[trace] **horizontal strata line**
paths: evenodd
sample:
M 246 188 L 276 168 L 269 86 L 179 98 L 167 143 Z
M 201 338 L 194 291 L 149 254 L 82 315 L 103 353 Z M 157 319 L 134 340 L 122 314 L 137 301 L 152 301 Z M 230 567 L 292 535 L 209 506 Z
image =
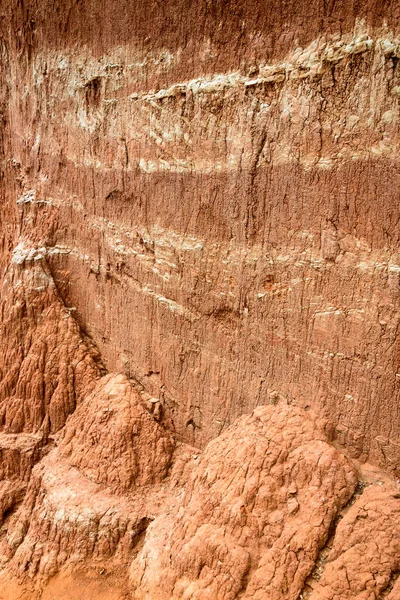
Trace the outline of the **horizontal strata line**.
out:
M 22 264 L 29 261 L 38 260 L 55 255 L 71 255 L 84 261 L 98 265 L 98 261 L 83 253 L 77 248 L 61 245 L 37 247 L 27 246 L 23 240 L 13 249 L 11 263 L 16 264 Z M 323 269 L 327 260 L 320 256 L 304 255 L 297 255 L 281 253 L 273 257 L 265 254 L 260 247 L 258 255 L 253 255 L 250 260 L 260 260 L 263 256 L 265 261 L 277 265 L 293 265 L 298 268 L 311 268 L 317 270 Z M 400 274 L 400 264 L 384 259 L 380 261 L 372 259 L 360 259 L 353 265 L 353 269 L 363 273 L 368 272 L 372 274 L 385 272 L 396 276 Z M 113 250 L 116 255 L 125 256 L 131 256 L 140 260 L 146 258 L 132 247 L 128 247 L 120 242 L 116 244 L 106 236 L 105 240 L 108 246 Z M 164 254 L 161 252 L 167 247 L 167 235 L 165 231 L 158 241 L 156 235 L 161 233 L 155 230 L 156 239 L 152 240 L 156 249 L 159 243 L 161 251 L 154 264 L 160 265 L 165 264 L 173 269 L 176 265 L 168 261 L 168 253 Z M 178 244 L 168 243 L 170 249 L 174 254 L 176 251 L 199 250 L 205 249 L 205 241 L 194 245 L 186 246 L 182 236 Z M 224 258 L 221 251 L 221 261 L 225 266 L 230 264 L 234 266 L 249 260 L 249 255 L 240 251 L 233 254 L 230 259 Z M 104 225 L 116 227 L 113 223 L 103 221 Z M 210 250 L 217 249 L 216 244 L 211 244 Z M 171 234 L 171 238 L 178 238 L 179 236 Z M 257 294 L 261 297 L 266 294 Z M 159 273 L 153 269 L 154 274 Z M 294 278 L 293 283 L 298 282 Z M 193 238 L 190 239 L 193 244 Z
M 365 53 L 374 49 L 380 52 L 384 58 L 400 58 L 400 40 L 392 40 L 388 38 L 379 38 L 374 40 L 366 33 L 352 38 L 348 43 L 342 41 L 331 43 L 315 40 L 298 56 L 293 55 L 289 60 L 270 65 L 258 65 L 258 76 L 245 76 L 236 71 L 223 74 L 218 74 L 208 78 L 197 78 L 189 81 L 176 83 L 166 89 L 161 89 L 157 91 L 151 91 L 140 94 L 134 93 L 129 96 L 131 101 L 140 100 L 155 101 L 171 97 L 178 97 L 189 92 L 196 94 L 217 92 L 236 87 L 248 88 L 266 83 L 279 83 L 287 79 L 302 79 L 320 74 L 326 70 L 329 65 L 339 63 L 348 56 Z
M 128 166 L 116 165 L 104 165 L 101 161 L 87 158 L 81 161 L 74 157 L 66 155 L 67 160 L 72 164 L 74 169 L 93 170 L 99 173 L 125 173 L 134 174 L 138 172 L 148 175 L 163 173 L 167 176 L 171 174 L 185 174 L 192 176 L 197 174 L 219 176 L 226 174 L 237 174 L 239 165 L 239 153 L 223 161 L 215 161 L 201 159 L 189 160 L 172 157 L 168 160 L 157 158 L 141 158 L 137 163 L 133 163 Z M 283 146 L 276 151 L 276 155 L 272 162 L 274 167 L 299 166 L 307 172 L 313 169 L 317 169 L 321 171 L 329 171 L 341 165 L 345 164 L 365 161 L 382 160 L 399 163 L 400 143 L 392 142 L 388 144 L 379 141 L 375 145 L 365 148 L 361 151 L 356 151 L 351 148 L 345 148 L 331 155 L 320 155 L 315 152 L 298 157 L 292 156 L 293 152 L 291 146 Z M 16 202 L 21 205 L 32 201 L 24 195 Z M 45 204 L 47 200 L 43 199 L 35 203 Z
M 25 245 L 24 240 L 20 242 L 13 251 L 11 263 L 21 265 L 27 262 L 39 261 L 51 256 L 59 254 L 72 256 L 86 263 L 93 265 L 93 270 L 100 272 L 107 273 L 108 271 L 105 265 L 101 262 L 95 261 L 88 255 L 80 252 L 78 248 L 70 248 L 65 246 L 41 247 L 30 247 Z M 148 285 L 143 286 L 135 279 L 129 278 L 131 285 L 135 287 L 138 292 L 153 298 L 162 306 L 168 309 L 170 312 L 175 313 L 191 321 L 199 319 L 201 315 L 187 309 L 175 301 L 164 296 L 158 293 Z
M 300 157 L 290 156 L 292 149 L 288 147 L 272 161 L 275 167 L 291 165 L 300 165 L 306 172 L 312 169 L 331 170 L 339 164 L 348 161 L 364 161 L 378 159 L 397 161 L 399 153 L 398 145 L 393 144 L 386 146 L 380 143 L 361 152 L 356 152 L 351 149 L 340 152 L 335 156 L 324 156 L 320 157 L 315 153 Z M 189 174 L 200 173 L 206 175 L 217 174 L 238 173 L 239 157 L 224 162 L 211 161 L 207 162 L 196 160 L 189 161 L 173 159 L 169 161 L 161 159 L 156 160 L 148 159 L 141 159 L 138 165 L 140 171 L 147 174 L 158 173 L 185 173 Z M 124 172 L 134 172 L 136 167 L 128 167 Z M 97 165 L 91 166 L 100 171 L 105 168 Z
M 189 92 L 193 94 L 205 94 L 217 92 L 230 88 L 249 88 L 266 83 L 280 83 L 287 79 L 301 80 L 324 72 L 333 64 L 338 64 L 347 57 L 368 52 L 374 50 L 380 54 L 383 59 L 400 58 L 400 40 L 389 33 L 384 37 L 373 38 L 367 32 L 343 35 L 343 39 L 336 41 L 328 41 L 323 38 L 319 38 L 310 43 L 305 49 L 300 48 L 286 57 L 283 61 L 270 64 L 260 64 L 254 67 L 252 76 L 246 76 L 237 71 L 196 78 L 176 83 L 167 88 L 132 93 L 128 98 L 132 101 L 140 100 L 149 101 L 156 101 L 171 97 L 178 97 Z M 115 75 L 115 68 L 121 69 L 122 74 L 130 66 L 107 61 L 107 57 L 102 57 L 101 61 L 91 65 L 91 72 L 85 76 L 77 74 L 79 80 L 74 81 L 74 90 L 83 89 L 96 78 L 112 79 Z M 59 72 L 61 62 L 68 64 L 70 69 L 80 71 L 83 65 L 70 63 L 70 56 L 57 55 L 55 69 Z M 103 103 L 111 105 L 123 98 L 106 98 Z M 36 59 L 48 63 L 48 56 L 39 54 Z
M 132 99 L 143 98 L 160 99 L 169 95 L 178 95 L 188 89 L 198 93 L 214 92 L 214 85 L 230 86 L 234 85 L 253 86 L 261 82 L 278 81 L 282 75 L 297 78 L 307 77 L 306 71 L 313 70 L 317 63 L 322 64 L 337 63 L 347 56 L 363 53 L 375 49 L 385 57 L 400 57 L 400 41 L 385 25 L 381 28 L 368 29 L 364 20 L 356 19 L 354 28 L 342 34 L 340 38 L 323 36 L 315 39 L 305 48 L 297 48 L 277 63 L 255 65 L 249 77 L 236 72 L 219 75 L 194 78 L 189 81 L 175 84 L 168 89 L 152 90 L 131 95 Z M 165 57 L 169 66 L 181 60 L 178 56 L 184 50 L 180 48 L 175 56 L 165 47 L 159 56 L 148 56 L 139 60 L 137 56 L 131 56 L 130 51 L 135 51 L 135 46 L 116 44 L 112 50 L 98 58 L 86 57 L 84 62 L 74 53 L 50 53 L 37 52 L 35 60 L 35 69 L 40 82 L 43 81 L 43 65 L 46 65 L 46 71 L 53 70 L 65 77 L 65 72 L 74 72 L 76 76 L 72 83 L 74 90 L 83 89 L 96 78 L 113 79 L 117 77 L 136 77 L 138 72 L 143 75 L 142 69 L 146 71 L 151 63 L 156 67 L 162 62 L 166 66 Z M 115 98 L 104 101 L 111 104 L 119 100 Z M 126 56 L 126 62 L 121 58 Z
M 176 267 L 174 260 L 175 252 L 200 254 L 219 251 L 222 263 L 236 265 L 243 261 L 264 259 L 277 264 L 293 264 L 297 267 L 321 269 L 326 263 L 326 259 L 319 254 L 300 253 L 294 261 L 293 256 L 282 249 L 277 255 L 267 254 L 262 244 L 256 244 L 250 251 L 244 245 L 240 247 L 212 242 L 208 244 L 206 239 L 182 234 L 172 230 L 164 229 L 158 226 L 150 227 L 127 227 L 93 215 L 87 220 L 87 228 L 98 231 L 105 231 L 107 235 L 104 240 L 116 255 L 136 258 L 146 264 L 155 262 L 158 266 L 163 263 L 173 269 Z M 386 251 L 379 253 L 372 249 L 361 250 L 358 261 L 350 266 L 355 270 L 371 274 L 386 272 L 395 275 L 400 274 L 400 266 L 397 253 Z M 84 207 L 76 197 L 40 198 L 34 188 L 23 194 L 16 202 L 20 204 L 44 204 L 60 208 L 67 205 L 78 213 L 84 211 Z M 13 252 L 13 262 L 17 263 L 29 260 L 28 253 L 33 252 L 41 252 L 49 254 L 69 254 L 73 251 L 69 247 L 60 246 L 37 248 L 25 248 L 24 242 L 20 242 Z M 154 257 L 150 258 L 143 251 L 143 244 L 154 249 Z M 300 235 L 309 237 L 314 235 L 309 231 L 302 231 Z M 354 254 L 355 250 L 348 253 Z

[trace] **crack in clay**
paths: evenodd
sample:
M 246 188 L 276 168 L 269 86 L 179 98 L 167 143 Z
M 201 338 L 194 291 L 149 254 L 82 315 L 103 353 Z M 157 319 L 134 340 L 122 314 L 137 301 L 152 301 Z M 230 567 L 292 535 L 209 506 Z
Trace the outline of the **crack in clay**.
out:
M 393 589 L 400 576 L 400 571 L 395 571 L 397 572 L 392 572 L 388 583 L 385 589 L 381 591 L 377 599 L 378 600 L 385 600 L 389 595 Z
M 321 549 L 320 549 L 313 568 L 310 575 L 305 580 L 303 588 L 298 597 L 297 600 L 312 600 L 313 590 L 313 582 L 318 582 L 321 578 L 329 559 L 329 555 L 333 545 L 338 525 L 348 511 L 357 501 L 362 495 L 366 486 L 362 481 L 359 481 L 352 496 L 345 506 L 341 509 L 331 525 L 326 542 Z

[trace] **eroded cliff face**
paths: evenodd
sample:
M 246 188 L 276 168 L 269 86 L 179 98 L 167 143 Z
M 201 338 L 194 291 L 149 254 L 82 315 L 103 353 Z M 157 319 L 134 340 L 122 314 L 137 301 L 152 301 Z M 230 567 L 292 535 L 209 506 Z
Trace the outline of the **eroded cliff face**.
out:
M 13 0 L 0 6 L 0 203 L 0 598 L 171 599 L 371 600 L 400 598 L 399 495 L 400 436 L 399 369 L 400 216 L 399 189 L 400 8 L 396 2 L 301 2 L 205 1 L 128 2 Z

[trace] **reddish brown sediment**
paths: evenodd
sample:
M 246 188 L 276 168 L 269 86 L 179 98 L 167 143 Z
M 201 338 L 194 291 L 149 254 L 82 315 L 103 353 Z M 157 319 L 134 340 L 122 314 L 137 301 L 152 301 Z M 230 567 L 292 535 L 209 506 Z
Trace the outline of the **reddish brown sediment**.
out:
M 278 600 L 397 600 L 399 564 L 400 386 L 399 304 L 400 282 L 399 123 L 400 73 L 400 7 L 394 0 L 282 2 L 243 0 L 139 2 L 11 0 L 0 7 L 0 600 L 64 598 L 226 600 L 267 597 Z

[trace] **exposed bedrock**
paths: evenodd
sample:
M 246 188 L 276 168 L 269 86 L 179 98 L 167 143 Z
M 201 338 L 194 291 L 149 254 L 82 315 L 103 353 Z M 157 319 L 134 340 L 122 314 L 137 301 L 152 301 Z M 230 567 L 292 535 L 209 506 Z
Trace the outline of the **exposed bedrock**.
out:
M 6 218 L 2 227 L 11 243 L 42 247 L 61 298 L 97 346 L 107 369 L 138 380 L 153 395 L 161 398 L 181 440 L 203 447 L 237 417 L 279 393 L 301 406 L 311 405 L 333 423 L 337 439 L 362 461 L 369 459 L 394 471 L 400 459 L 399 406 L 399 207 L 398 128 L 400 81 L 400 38 L 394 2 L 358 10 L 348 1 L 340 9 L 319 7 L 320 21 L 306 18 L 310 6 L 292 2 L 280 12 L 268 3 L 221 3 L 191 7 L 179 33 L 173 27 L 179 5 L 167 4 L 157 20 L 147 22 L 156 6 L 146 4 L 146 14 L 128 30 L 129 16 L 141 11 L 135 3 L 120 2 L 112 24 L 104 14 L 102 35 L 94 30 L 95 2 L 79 8 L 64 2 L 53 25 L 44 17 L 48 8 L 45 0 L 15 10 L 3 36 L 3 69 L 7 83 L 4 127 L 9 145 L 4 158 Z M 212 36 L 209 32 L 211 12 L 216 20 Z M 202 15 L 204 32 L 196 36 Z M 110 37 L 113 25 L 121 36 Z M 124 24 L 117 22 L 125 9 Z
M 0 7 L 0 600 L 235 600 L 378 600 L 399 598 L 400 373 L 400 212 L 399 191 L 400 5 L 393 0 L 337 1 L 198 0 L 133 1 L 11 0 Z

